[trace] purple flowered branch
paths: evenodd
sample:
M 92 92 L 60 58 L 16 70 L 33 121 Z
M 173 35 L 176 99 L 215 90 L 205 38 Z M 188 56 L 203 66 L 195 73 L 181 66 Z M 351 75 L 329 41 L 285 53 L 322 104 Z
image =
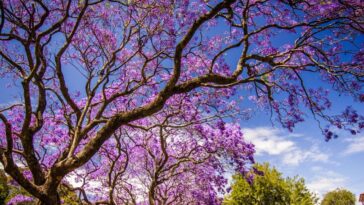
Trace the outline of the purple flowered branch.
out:
M 80 1 L 65 0 L 43 1 L 5 0 L 0 2 L 0 75 L 3 81 L 9 81 L 15 91 L 14 103 L 0 108 L 0 160 L 7 173 L 42 204 L 61 204 L 57 188 L 70 174 L 76 174 L 83 187 L 68 187 L 80 193 L 83 200 L 92 204 L 97 197 L 109 204 L 123 203 L 123 199 L 135 204 L 143 198 L 145 203 L 156 204 L 175 199 L 180 203 L 199 198 L 207 199 L 202 204 L 220 203 L 218 195 L 223 192 L 226 181 L 223 174 L 229 168 L 246 174 L 252 161 L 253 146 L 244 142 L 238 126 L 223 121 L 227 116 L 235 118 L 241 114 L 246 118 L 252 114 L 241 108 L 248 98 L 255 106 L 270 110 L 273 119 L 291 131 L 296 124 L 305 120 L 307 111 L 320 122 L 328 122 L 328 128 L 321 128 L 327 140 L 335 137 L 329 126 L 357 134 L 363 127 L 363 116 L 349 107 L 340 115 L 328 115 L 331 104 L 327 87 L 363 103 L 363 59 L 364 4 L 359 0 L 305 1 L 275 0 L 175 1 L 166 0 L 150 1 L 143 0 L 113 1 L 84 0 Z M 174 177 L 159 181 L 164 176 L 162 170 L 182 159 L 189 150 L 207 157 L 200 161 L 193 156 L 176 168 L 165 172 Z M 84 180 L 92 177 L 109 189 L 108 193 L 93 188 Z M 135 177 L 142 181 L 143 187 L 134 183 Z M 77 76 L 77 83 L 72 82 L 71 76 Z M 161 130 L 169 137 L 160 138 Z M 179 184 L 181 180 L 192 184 Z M 75 89 L 81 83 L 81 89 Z

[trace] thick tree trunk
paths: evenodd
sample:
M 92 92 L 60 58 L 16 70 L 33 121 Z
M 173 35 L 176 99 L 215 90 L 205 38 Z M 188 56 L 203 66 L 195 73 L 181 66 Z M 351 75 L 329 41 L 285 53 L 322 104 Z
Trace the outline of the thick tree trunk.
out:
M 43 185 L 43 192 L 45 196 L 45 197 L 40 199 L 40 201 L 39 205 L 61 205 L 61 203 L 58 186 L 59 186 L 60 181 L 56 178 L 53 172 L 52 173 L 49 177 L 47 182 Z M 62 177 L 59 177 L 57 178 L 62 179 Z

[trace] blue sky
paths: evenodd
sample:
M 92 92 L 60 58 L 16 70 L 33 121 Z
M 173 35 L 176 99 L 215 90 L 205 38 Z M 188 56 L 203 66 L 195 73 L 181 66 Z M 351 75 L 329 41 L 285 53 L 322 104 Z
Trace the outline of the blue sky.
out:
M 309 189 L 321 196 L 327 192 L 339 188 L 345 188 L 355 193 L 357 198 L 364 191 L 364 177 L 363 175 L 364 165 L 361 160 L 364 158 L 364 134 L 352 135 L 345 133 L 340 133 L 340 138 L 325 142 L 316 122 L 310 119 L 303 123 L 299 124 L 293 132 L 289 132 L 276 126 L 272 127 L 266 113 L 262 112 L 258 112 L 251 121 L 246 121 L 242 122 L 243 131 L 247 140 L 254 143 L 257 151 L 256 156 L 257 162 L 268 162 L 274 166 L 286 176 L 292 177 L 298 175 L 304 178 Z M 363 109 L 361 107 L 358 112 L 363 113 Z
M 241 126 L 247 140 L 253 142 L 256 146 L 257 153 L 255 157 L 257 162 L 268 162 L 274 166 L 286 176 L 292 177 L 298 175 L 304 178 L 309 189 L 317 194 L 320 198 L 327 192 L 339 188 L 345 188 L 355 193 L 358 199 L 360 193 L 364 193 L 364 177 L 363 173 L 364 167 L 364 133 L 360 133 L 353 135 L 336 129 L 339 138 L 326 142 L 317 122 L 314 119 L 309 110 L 305 111 L 305 122 L 297 124 L 292 133 L 282 127 L 276 122 L 271 122 L 270 117 L 270 113 L 252 107 L 254 114 L 250 120 L 245 121 L 241 121 Z M 362 104 L 355 101 L 349 96 L 344 95 L 340 95 L 334 91 L 330 91 L 329 97 L 332 103 L 331 109 L 327 111 L 330 114 L 339 114 L 348 106 L 352 106 L 360 115 L 364 115 L 364 108 Z M 309 87 L 322 87 L 331 90 L 331 86 L 320 81 L 319 76 L 305 75 L 305 79 Z M 364 36 L 362 35 L 357 40 L 363 42 Z M 322 128 L 328 123 L 322 122 Z M 246 103 L 242 103 L 241 106 L 246 106 Z M 235 58 L 232 54 L 231 58 Z
M 320 198 L 327 192 L 339 188 L 344 188 L 349 190 L 356 194 L 357 200 L 360 193 L 364 193 L 364 177 L 363 173 L 364 167 L 364 133 L 359 133 L 354 135 L 338 130 L 339 138 L 326 142 L 317 122 L 314 119 L 309 110 L 305 110 L 307 115 L 304 122 L 297 124 L 292 133 L 282 127 L 276 122 L 271 122 L 269 113 L 261 110 L 255 107 L 251 107 L 253 115 L 250 120 L 244 120 L 240 121 L 241 126 L 247 140 L 253 142 L 256 146 L 257 153 L 255 157 L 257 162 L 268 162 L 275 167 L 286 176 L 292 177 L 298 175 L 304 178 L 309 189 L 317 194 Z M 360 115 L 364 115 L 364 108 L 362 104 L 354 101 L 351 97 L 344 95 L 340 95 L 334 91 L 329 93 L 332 104 L 332 108 L 327 112 L 331 114 L 339 114 L 348 106 L 352 106 Z M 304 76 L 308 87 L 323 87 L 330 90 L 331 86 L 322 82 L 318 75 L 311 75 L 309 74 Z M 285 34 L 274 37 L 273 45 L 278 47 L 283 44 L 296 39 L 295 34 Z M 228 52 L 226 58 L 229 64 L 234 67 L 241 52 L 241 47 Z M 363 44 L 364 40 L 364 35 L 359 35 L 354 41 L 359 44 Z M 244 102 L 239 105 L 244 109 L 254 104 Z M 345 44 L 346 49 L 358 49 L 351 45 Z M 342 60 L 349 60 L 350 56 L 342 56 Z M 219 26 L 217 30 L 223 30 L 223 26 Z M 332 35 L 327 32 L 321 35 Z M 322 127 L 326 125 L 324 121 Z

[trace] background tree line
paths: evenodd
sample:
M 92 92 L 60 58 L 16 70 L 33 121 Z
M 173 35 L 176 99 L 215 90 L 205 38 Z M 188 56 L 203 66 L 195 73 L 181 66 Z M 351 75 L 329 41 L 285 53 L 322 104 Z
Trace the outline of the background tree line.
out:
M 276 168 L 272 167 L 267 163 L 262 164 L 255 164 L 255 169 L 259 170 L 260 175 L 252 172 L 250 173 L 254 178 L 251 184 L 239 174 L 233 176 L 234 184 L 233 182 L 231 193 L 226 196 L 223 203 L 225 205 L 313 205 L 317 204 L 326 205 L 355 205 L 356 199 L 354 194 L 347 190 L 343 189 L 339 189 L 329 192 L 324 196 L 322 201 L 319 204 L 319 199 L 317 195 L 309 191 L 305 184 L 304 179 L 297 176 L 292 178 L 288 177 L 284 178 L 280 172 Z

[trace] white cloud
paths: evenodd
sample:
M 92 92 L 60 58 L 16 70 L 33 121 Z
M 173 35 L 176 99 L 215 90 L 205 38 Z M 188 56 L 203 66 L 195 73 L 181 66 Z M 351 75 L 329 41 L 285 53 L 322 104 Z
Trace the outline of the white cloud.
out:
M 290 152 L 286 153 L 283 157 L 283 162 L 286 164 L 297 165 L 307 160 L 313 161 L 316 162 L 327 162 L 329 158 L 329 155 L 325 153 L 322 153 L 317 146 L 313 145 L 309 150 L 303 150 L 297 147 L 293 147 L 296 148 Z
M 349 144 L 344 151 L 344 154 L 347 155 L 362 152 L 364 152 L 364 136 L 358 136 L 360 137 L 352 138 L 348 139 Z
M 258 155 L 279 155 L 282 159 L 282 163 L 290 165 L 298 165 L 305 161 L 316 161 L 327 162 L 329 158 L 328 154 L 321 152 L 317 145 L 313 144 L 311 146 L 309 149 L 304 149 L 299 147 L 295 141 L 291 140 L 297 137 L 303 137 L 299 134 L 294 134 L 288 133 L 278 129 L 267 127 L 257 127 L 259 128 L 247 129 L 243 129 L 245 139 L 253 143 L 254 144 Z
M 294 145 L 293 141 L 286 140 L 281 137 L 279 137 L 280 133 L 280 131 L 276 129 L 272 129 L 264 127 L 258 127 L 260 128 L 250 129 L 243 129 L 244 133 L 245 139 L 254 143 L 258 155 L 264 154 L 275 155 L 283 154 L 282 153 L 292 149 Z

